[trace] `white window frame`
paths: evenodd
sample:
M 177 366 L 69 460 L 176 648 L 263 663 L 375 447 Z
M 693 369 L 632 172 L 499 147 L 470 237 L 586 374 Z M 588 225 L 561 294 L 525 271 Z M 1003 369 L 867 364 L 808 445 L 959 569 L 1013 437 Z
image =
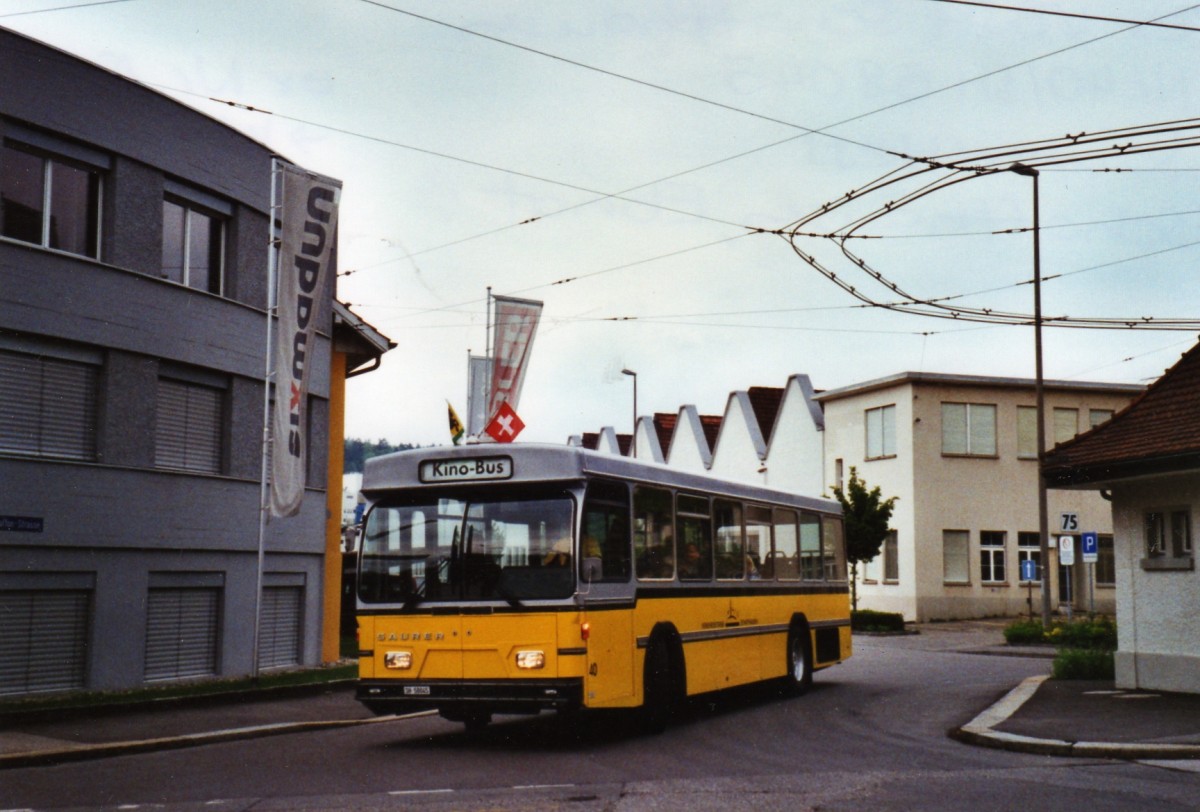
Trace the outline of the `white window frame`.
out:
M 896 456 L 896 407 L 894 403 L 869 409 L 864 412 L 865 434 L 865 459 L 870 460 L 891 458 Z
M 1007 534 L 1003 531 L 980 531 L 980 573 L 981 583 L 988 584 L 1007 584 L 1006 549 Z
M 995 458 L 998 454 L 997 421 L 998 409 L 996 404 L 945 401 L 941 403 L 942 427 L 942 456 Z M 961 407 L 962 411 L 964 450 L 948 449 L 947 418 L 949 410 L 956 410 Z M 987 438 L 976 436 L 975 426 L 990 424 L 990 449 L 975 448 Z
M 1079 434 L 1079 409 L 1071 407 L 1053 407 L 1053 437 L 1055 445 L 1071 440 Z
M 1018 582 L 1022 584 L 1038 583 L 1040 579 L 1041 563 L 1041 552 L 1040 533 L 1032 531 L 1023 531 L 1018 533 L 1017 550 L 1017 574 Z M 1021 577 L 1022 570 L 1021 565 L 1024 560 L 1032 560 L 1035 564 L 1035 577 L 1031 580 L 1026 580 Z
M 947 529 L 942 531 L 943 543 L 943 583 L 951 585 L 970 585 L 971 581 L 970 576 L 971 571 L 970 562 L 970 534 L 969 530 Z M 957 576 L 961 571 L 961 578 L 951 576 Z M 952 573 L 952 564 L 955 570 Z
M 1018 459 L 1036 460 L 1038 456 L 1037 425 L 1037 408 L 1032 406 L 1017 406 L 1017 453 Z

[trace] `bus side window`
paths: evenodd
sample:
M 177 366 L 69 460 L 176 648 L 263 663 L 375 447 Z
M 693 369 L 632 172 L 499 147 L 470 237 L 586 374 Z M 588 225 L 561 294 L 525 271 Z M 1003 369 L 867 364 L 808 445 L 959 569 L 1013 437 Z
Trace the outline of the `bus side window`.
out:
M 588 486 L 584 503 L 579 559 L 581 577 L 606 581 L 628 581 L 632 569 L 631 562 L 629 516 L 629 492 L 626 484 L 594 479 Z M 599 578 L 594 578 L 597 570 L 601 573 Z
M 716 531 L 716 575 L 717 579 L 734 580 L 743 579 L 745 574 L 745 554 L 744 531 L 742 519 L 743 512 L 741 504 L 718 499 L 714 504 L 714 511 Z
M 775 509 L 773 513 L 773 538 L 774 542 L 771 554 L 771 559 L 773 563 L 774 577 L 780 580 L 796 580 L 800 578 L 798 538 L 797 531 L 797 515 L 795 511 L 787 509 Z
M 713 575 L 712 522 L 707 498 L 681 494 L 677 498 L 677 524 L 676 543 L 678 572 L 680 580 L 711 580 Z
M 800 529 L 800 549 L 801 577 L 805 580 L 824 580 L 824 572 L 822 557 L 821 521 L 819 516 L 805 512 L 801 514 Z
M 774 559 L 772 555 L 772 510 L 766 507 L 748 506 L 746 510 L 746 547 L 745 556 L 747 575 L 751 580 L 761 579 L 766 580 L 774 578 Z
M 843 537 L 843 524 L 841 518 L 825 517 L 822 523 L 822 537 L 824 556 L 825 576 L 827 580 L 841 581 L 846 579 L 845 551 Z
M 670 491 L 655 488 L 637 487 L 634 492 L 634 552 L 637 578 L 642 579 L 672 579 L 675 574 L 672 500 Z

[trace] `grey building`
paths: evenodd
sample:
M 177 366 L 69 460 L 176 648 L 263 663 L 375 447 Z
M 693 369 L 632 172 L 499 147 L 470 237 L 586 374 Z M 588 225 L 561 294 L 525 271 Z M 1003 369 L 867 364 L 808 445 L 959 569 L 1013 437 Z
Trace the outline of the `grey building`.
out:
M 247 674 L 253 669 L 257 580 L 271 152 L 269 148 L 140 84 L 8 30 L 0 29 L 0 436 L 0 696 L 77 689 L 121 689 L 159 681 Z M 316 664 L 322 657 L 322 609 L 325 584 L 326 496 L 334 309 L 332 273 L 321 298 L 310 395 L 311 439 L 306 500 L 298 516 L 270 521 L 266 538 L 258 667 Z

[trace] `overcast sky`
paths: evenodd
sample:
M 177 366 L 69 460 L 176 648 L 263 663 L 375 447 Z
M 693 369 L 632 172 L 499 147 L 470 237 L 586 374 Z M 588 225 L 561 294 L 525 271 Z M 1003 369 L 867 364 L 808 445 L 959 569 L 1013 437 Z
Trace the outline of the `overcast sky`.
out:
M 790 373 L 807 373 L 821 390 L 909 370 L 1033 377 L 1032 328 L 941 320 L 868 308 L 812 269 L 775 231 L 906 163 L 899 155 L 926 156 L 1200 116 L 1200 33 L 919 0 L 782 0 L 778 2 L 429 2 L 425 0 L 136 0 L 72 5 L 71 0 L 0 0 L 0 23 L 133 78 L 240 129 L 308 168 L 342 179 L 339 298 L 397 344 L 379 370 L 349 382 L 347 435 L 421 444 L 447 443 L 446 399 L 465 415 L 466 353 L 485 349 L 485 289 L 546 302 L 519 408 L 527 440 L 562 441 L 570 434 L 632 424 L 632 382 L 620 369 L 637 370 L 639 413 L 675 412 L 683 403 L 720 414 L 731 390 L 783 385 Z M 1182 149 L 1064 166 L 1040 176 L 1043 271 L 1046 315 L 1200 318 L 1198 150 Z M 969 293 L 963 305 L 1031 313 L 1032 237 L 991 232 L 1028 227 L 1032 217 L 1030 180 L 1003 172 L 940 191 L 867 227 L 853 249 L 887 277 L 923 299 Z M 1196 341 L 1196 333 L 1049 329 L 1045 336 L 1047 377 L 1137 383 L 1154 379 Z M 1021 5 L 1200 28 L 1200 8 L 1181 0 L 1032 0 Z M 855 272 L 829 239 L 802 236 L 795 245 L 850 278 Z M 270 111 L 271 116 L 210 101 L 210 97 Z M 820 220 L 824 234 L 853 217 Z

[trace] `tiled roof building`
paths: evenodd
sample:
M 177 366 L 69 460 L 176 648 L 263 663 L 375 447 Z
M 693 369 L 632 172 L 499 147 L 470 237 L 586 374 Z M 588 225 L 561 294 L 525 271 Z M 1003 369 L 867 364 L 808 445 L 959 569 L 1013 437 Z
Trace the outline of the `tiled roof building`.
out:
M 1144 393 L 1110 421 L 1093 430 L 1057 447 L 1047 456 L 1044 472 L 1050 485 L 1081 485 L 1141 475 L 1200 468 L 1200 344 L 1183 355 L 1181 359 Z

